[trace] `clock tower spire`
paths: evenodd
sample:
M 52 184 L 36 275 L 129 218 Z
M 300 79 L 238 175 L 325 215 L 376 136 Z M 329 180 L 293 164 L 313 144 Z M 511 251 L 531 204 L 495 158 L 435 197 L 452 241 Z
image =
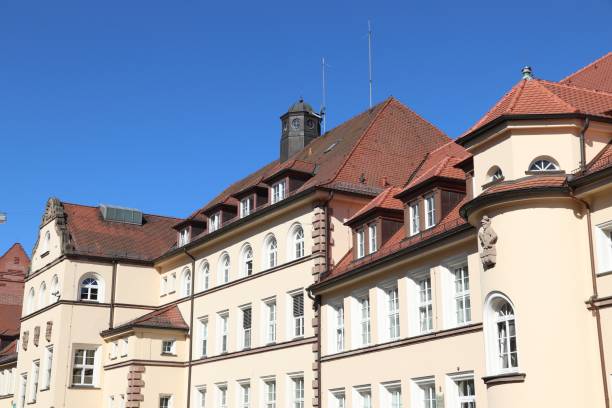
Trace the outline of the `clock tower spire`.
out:
M 285 161 L 301 150 L 313 140 L 321 134 L 321 116 L 315 113 L 311 105 L 306 102 L 301 98 L 291 106 L 285 114 L 281 116 L 282 130 L 281 137 L 280 160 L 281 162 Z

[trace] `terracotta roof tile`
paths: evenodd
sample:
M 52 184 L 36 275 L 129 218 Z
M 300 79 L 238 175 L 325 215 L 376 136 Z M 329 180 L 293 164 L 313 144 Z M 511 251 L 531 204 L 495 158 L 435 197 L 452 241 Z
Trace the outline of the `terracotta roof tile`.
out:
M 4 364 L 16 362 L 18 353 L 17 352 L 17 344 L 18 340 L 14 339 L 16 340 L 11 341 L 7 346 L 0 350 L 0 364 Z
M 609 53 L 558 82 L 563 84 L 572 85 L 584 88 L 609 92 L 612 93 L 612 52 Z
M 73 253 L 88 255 L 124 258 L 138 260 L 150 261 L 161 255 L 171 248 L 176 241 L 176 231 L 171 228 L 181 219 L 148 214 L 143 214 L 143 225 L 137 225 L 106 221 L 102 218 L 99 207 L 95 207 L 66 203 L 62 203 L 65 212 L 68 229 L 74 249 Z
M 403 210 L 403 203 L 399 200 L 393 197 L 402 190 L 397 187 L 388 187 L 367 204 L 363 207 L 347 221 L 346 220 L 345 224 L 350 224 L 354 220 L 376 209 Z
M 22 304 L 4 304 L 0 306 L 0 335 L 7 336 L 13 336 L 19 334 L 21 312 L 22 310 Z
M 612 141 L 606 145 L 593 159 L 586 167 L 584 174 L 591 174 L 609 167 L 612 166 Z
M 187 331 L 189 328 L 176 304 L 175 305 L 167 306 L 146 314 L 133 320 L 123 324 L 113 329 L 104 331 L 103 334 L 117 332 L 136 327 L 138 327 L 183 330 Z
M 566 175 L 549 175 L 543 174 L 541 175 L 533 175 L 510 181 L 502 181 L 491 186 L 484 190 L 479 196 L 483 196 L 501 192 L 509 191 L 555 187 L 561 187 L 567 184 Z

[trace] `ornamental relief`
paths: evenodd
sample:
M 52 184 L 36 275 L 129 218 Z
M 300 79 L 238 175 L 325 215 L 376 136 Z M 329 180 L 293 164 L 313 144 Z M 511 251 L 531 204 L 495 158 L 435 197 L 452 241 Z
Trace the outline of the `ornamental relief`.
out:
M 481 262 L 485 270 L 492 268 L 496 265 L 496 243 L 498 238 L 497 235 L 491 226 L 491 221 L 488 216 L 484 215 L 481 220 L 481 228 L 479 229 L 478 236 Z

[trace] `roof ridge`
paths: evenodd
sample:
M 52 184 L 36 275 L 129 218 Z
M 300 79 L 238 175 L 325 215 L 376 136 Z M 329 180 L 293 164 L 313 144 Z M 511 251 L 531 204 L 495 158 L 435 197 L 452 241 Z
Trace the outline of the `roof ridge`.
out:
M 575 112 L 579 112 L 580 110 L 566 101 L 555 93 L 548 89 L 541 81 L 544 81 L 542 80 L 535 79 L 536 82 L 539 87 L 544 90 L 547 94 L 551 95 L 555 99 L 560 102 L 572 111 Z
M 380 108 L 373 117 L 368 125 L 363 131 L 359 138 L 354 144 L 342 163 L 337 169 L 334 174 L 327 182 L 321 184 L 328 184 L 334 181 L 338 176 L 342 170 L 347 164 L 349 160 L 352 156 L 354 152 L 360 144 L 370 130 L 381 114 L 389 105 L 393 101 L 394 97 L 389 97 L 384 101 L 376 106 L 376 107 L 380 106 Z M 369 110 L 373 112 L 374 108 L 371 108 Z
M 600 94 L 604 94 L 606 96 L 612 96 L 612 92 L 596 89 L 589 88 L 578 86 L 574 84 L 568 84 L 540 79 L 537 81 L 543 82 L 547 85 L 549 85 L 568 88 L 582 91 Z
M 606 149 L 608 149 L 611 145 L 612 147 L 612 140 L 610 140 L 590 161 L 590 162 L 585 165 L 585 170 L 587 170 L 592 167 L 594 163 L 596 163 L 605 153 L 606 155 Z
M 603 60 L 609 56 L 612 56 L 612 51 L 611 51 L 592 62 L 572 73 L 567 76 L 559 81 L 558 82 L 560 83 L 566 81 L 571 81 L 571 77 L 572 77 L 590 68 Z
M 516 92 L 511 101 L 506 112 L 512 112 L 516 105 L 525 88 L 527 81 L 528 80 L 521 80 L 521 81 L 518 85 L 520 86 L 519 87 Z M 503 97 L 501 101 L 499 102 L 503 101 Z
M 76 203 L 68 202 L 60 200 L 60 202 L 63 206 L 65 204 L 75 206 L 88 208 L 97 209 L 101 206 L 99 205 L 89 205 Z M 142 212 L 143 215 L 148 216 L 153 216 L 162 218 L 166 218 L 179 220 L 183 220 L 183 218 L 171 216 L 157 214 Z

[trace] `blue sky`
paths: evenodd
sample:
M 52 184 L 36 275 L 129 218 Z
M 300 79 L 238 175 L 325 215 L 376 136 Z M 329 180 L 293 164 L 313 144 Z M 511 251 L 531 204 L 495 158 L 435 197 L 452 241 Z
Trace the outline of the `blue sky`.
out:
M 146 212 L 184 217 L 211 198 L 225 186 L 278 156 L 281 114 L 301 95 L 318 109 L 321 101 L 320 58 L 328 60 L 328 123 L 332 127 L 367 108 L 367 20 L 371 19 L 374 32 L 374 100 L 380 101 L 392 94 L 454 138 L 467 128 L 519 79 L 521 66 L 532 65 L 536 76 L 556 81 L 612 49 L 612 0 L 500 1 L 356 1 L 264 2 L 155 1 L 39 1 L 0 1 L 0 211 L 8 212 L 8 223 L 0 226 L 0 253 L 17 241 L 31 251 L 46 199 L 54 195 L 65 201 L 94 205 L 108 203 L 139 208 Z

